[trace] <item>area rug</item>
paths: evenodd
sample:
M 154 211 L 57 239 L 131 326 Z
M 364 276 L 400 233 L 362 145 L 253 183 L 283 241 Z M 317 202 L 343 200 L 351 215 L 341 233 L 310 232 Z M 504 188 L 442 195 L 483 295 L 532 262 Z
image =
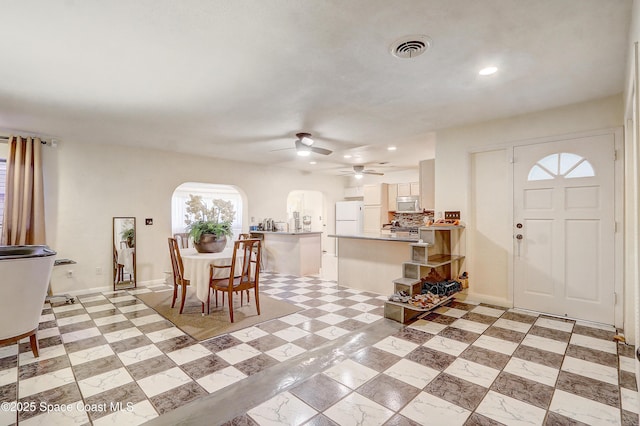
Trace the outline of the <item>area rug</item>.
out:
M 176 301 L 176 307 L 171 308 L 171 303 L 173 291 L 152 292 L 135 295 L 147 305 L 193 338 L 200 341 L 223 334 L 232 332 L 300 311 L 302 308 L 289 303 L 274 299 L 261 293 L 260 298 L 261 315 L 257 315 L 252 293 L 251 296 L 251 304 L 240 307 L 240 298 L 234 296 L 234 323 L 230 322 L 228 309 L 225 302 L 225 307 L 215 307 L 215 303 L 212 299 L 211 307 L 209 315 L 201 315 L 201 302 L 197 298 L 193 289 L 188 289 L 183 313 L 179 314 L 180 297 Z

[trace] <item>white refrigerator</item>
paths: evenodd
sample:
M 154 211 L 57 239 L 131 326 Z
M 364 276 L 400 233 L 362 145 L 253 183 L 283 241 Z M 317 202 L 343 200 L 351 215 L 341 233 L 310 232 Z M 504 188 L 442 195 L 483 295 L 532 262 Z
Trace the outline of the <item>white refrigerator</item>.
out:
M 336 203 L 336 224 L 335 235 L 358 235 L 363 233 L 364 227 L 364 206 L 362 201 L 340 201 Z

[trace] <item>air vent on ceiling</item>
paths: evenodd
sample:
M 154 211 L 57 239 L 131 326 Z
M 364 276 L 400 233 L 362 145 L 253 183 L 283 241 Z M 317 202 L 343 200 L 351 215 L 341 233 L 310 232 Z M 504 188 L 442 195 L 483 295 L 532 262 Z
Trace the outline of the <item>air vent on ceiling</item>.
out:
M 390 46 L 390 51 L 392 55 L 399 58 L 408 59 L 414 58 L 422 54 L 429 49 L 432 40 L 428 37 L 423 35 L 410 35 L 397 40 Z

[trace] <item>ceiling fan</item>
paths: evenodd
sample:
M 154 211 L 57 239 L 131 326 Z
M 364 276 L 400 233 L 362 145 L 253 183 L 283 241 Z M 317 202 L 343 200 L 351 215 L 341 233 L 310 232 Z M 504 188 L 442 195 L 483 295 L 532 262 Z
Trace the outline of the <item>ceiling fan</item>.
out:
M 328 155 L 334 151 L 324 148 L 314 146 L 314 141 L 310 133 L 305 133 L 301 132 L 296 134 L 295 147 L 297 154 L 304 157 L 309 156 L 312 152 L 317 154 Z M 294 148 L 283 148 L 271 150 L 271 152 L 293 149 Z
M 361 179 L 365 174 L 372 175 L 377 175 L 381 176 L 385 174 L 371 169 L 365 169 L 365 165 L 353 165 L 353 170 L 352 172 L 348 172 L 349 174 L 353 174 L 356 179 Z
M 295 142 L 295 146 L 298 156 L 309 156 L 313 152 L 318 154 L 327 155 L 331 154 L 333 152 L 328 149 L 314 146 L 314 142 L 310 133 L 305 133 L 301 132 L 296 134 L 297 139 Z

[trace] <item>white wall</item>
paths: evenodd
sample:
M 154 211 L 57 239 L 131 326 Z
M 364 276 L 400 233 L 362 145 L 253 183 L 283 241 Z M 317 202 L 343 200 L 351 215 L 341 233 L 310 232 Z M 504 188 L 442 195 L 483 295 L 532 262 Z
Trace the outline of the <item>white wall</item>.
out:
M 638 139 L 640 127 L 638 105 L 638 90 L 636 77 L 640 71 L 636 69 L 635 45 L 640 39 L 640 1 L 634 0 L 633 4 L 631 26 L 629 35 L 627 55 L 626 89 L 624 93 L 625 117 L 627 121 L 625 140 L 625 219 L 625 249 L 626 255 L 625 262 L 625 308 L 634 313 L 635 330 L 625 330 L 627 340 L 636 344 L 636 348 L 640 343 L 640 269 L 638 263 L 640 256 L 640 180 L 640 143 Z M 640 363 L 636 363 L 636 377 L 640 384 Z
M 438 132 L 436 146 L 436 211 L 461 210 L 461 220 L 467 224 L 468 242 L 472 244 L 467 251 L 470 282 L 476 297 L 491 303 L 512 303 L 509 290 L 510 282 L 503 264 L 503 250 L 509 250 L 512 236 L 511 212 L 512 204 L 510 197 L 511 184 L 496 186 L 488 199 L 485 189 L 476 194 L 482 198 L 473 208 L 475 217 L 471 218 L 473 189 L 472 181 L 477 178 L 482 182 L 489 182 L 499 176 L 509 176 L 510 163 L 496 160 L 507 157 L 506 149 L 513 143 L 525 140 L 623 126 L 623 112 L 622 95 L 597 100 L 529 114 L 467 126 L 447 129 Z M 495 151 L 496 158 L 495 167 L 484 171 L 472 169 L 472 152 Z M 480 270 L 474 255 L 481 252 L 488 253 L 496 251 L 501 251 L 499 266 Z M 625 324 L 632 322 L 632 318 L 626 317 Z M 484 174 L 473 176 L 471 172 Z M 495 221 L 491 223 L 491 217 L 495 217 Z
M 509 289 L 509 258 L 511 251 L 512 240 L 510 234 L 505 233 L 505 223 L 509 223 L 510 219 L 509 210 L 510 206 L 506 197 L 496 197 L 495 194 L 508 194 L 509 188 L 509 175 L 507 171 L 507 156 L 504 149 L 475 153 L 471 155 L 470 204 L 470 214 L 468 218 L 468 231 L 473 230 L 467 238 L 467 253 L 472 254 L 466 263 L 473 276 L 473 284 L 469 289 L 469 297 L 476 300 L 481 294 L 484 299 L 499 304 L 511 299 L 503 290 Z
M 291 190 L 320 190 L 331 205 L 343 197 L 343 178 L 323 175 L 311 175 L 291 170 L 153 150 L 89 144 L 72 141 L 59 142 L 57 148 L 43 147 L 48 244 L 58 252 L 58 258 L 69 258 L 77 261 L 76 265 L 55 268 L 52 280 L 52 288 L 55 293 L 72 292 L 111 285 L 112 265 L 112 216 L 132 216 L 137 218 L 137 250 L 138 282 L 164 280 L 164 272 L 170 270 L 167 242 L 167 237 L 171 235 L 171 196 L 176 187 L 185 182 L 200 182 L 235 185 L 247 195 L 247 202 L 243 222 L 248 230 L 250 216 L 286 218 L 287 196 Z M 328 232 L 334 232 L 334 212 L 328 209 Z M 153 218 L 153 226 L 145 226 L 145 218 Z M 73 278 L 66 277 L 65 271 L 74 270 Z M 102 268 L 102 275 L 96 274 L 96 268 Z

